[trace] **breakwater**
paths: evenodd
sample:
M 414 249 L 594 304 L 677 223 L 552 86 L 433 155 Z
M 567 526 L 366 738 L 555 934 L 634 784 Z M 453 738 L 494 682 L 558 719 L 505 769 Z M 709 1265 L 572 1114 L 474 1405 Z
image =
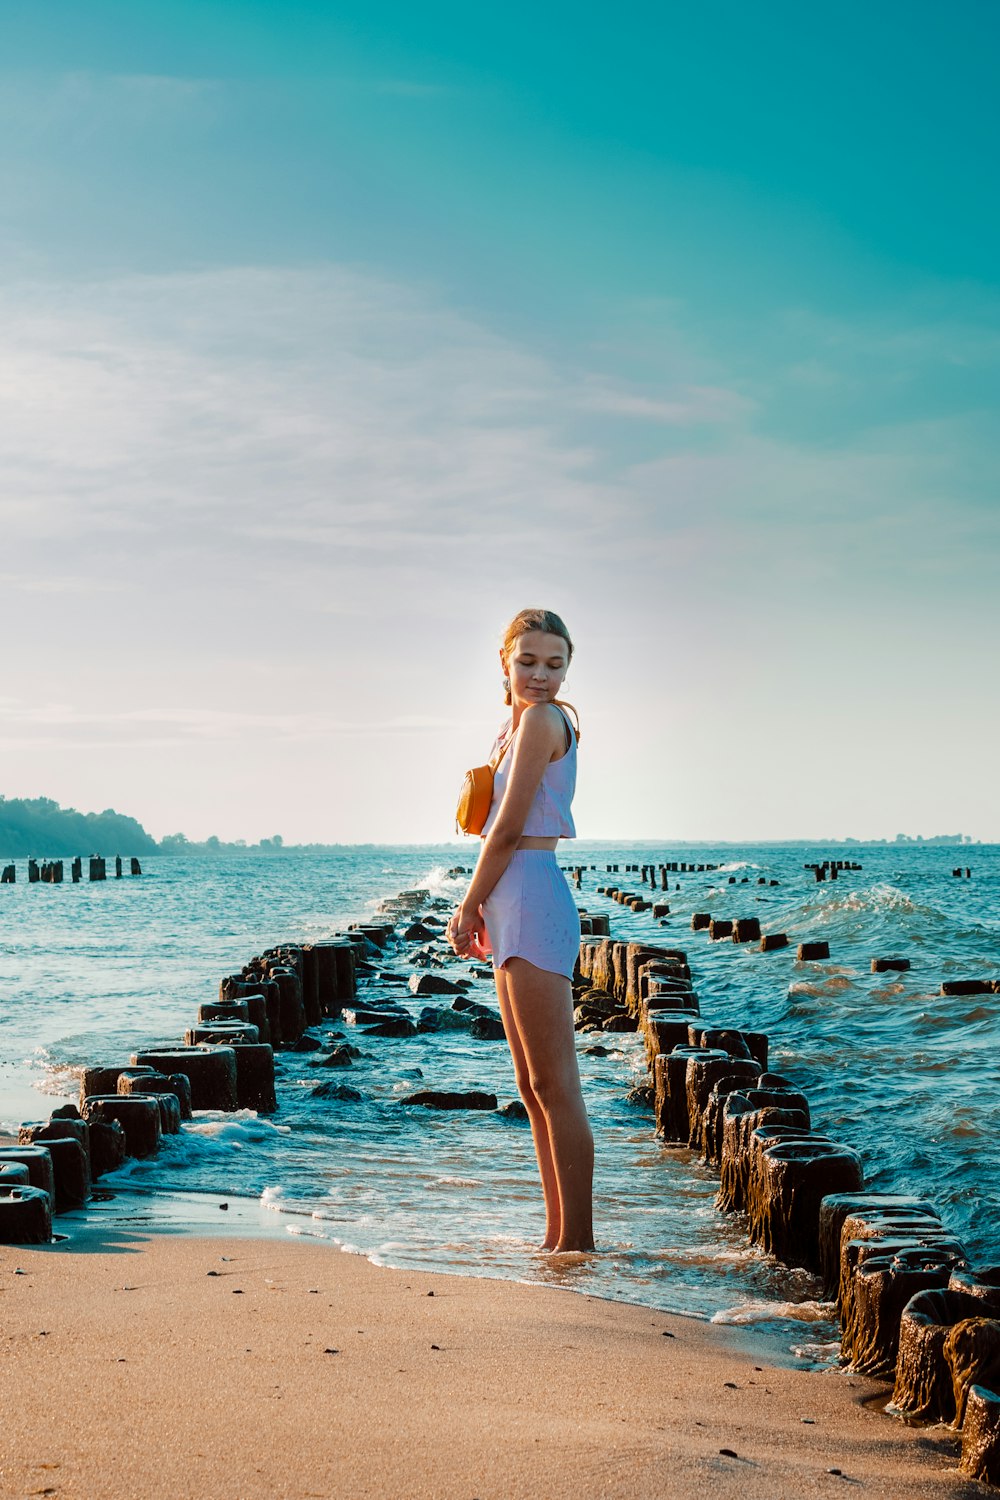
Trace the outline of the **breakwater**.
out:
M 585 935 L 581 943 L 579 1001 L 575 1014 L 579 1030 L 616 1030 L 633 1020 L 643 1034 L 652 1082 L 646 1091 L 660 1139 L 694 1150 L 720 1173 L 719 1209 L 743 1217 L 749 1238 L 776 1259 L 820 1275 L 825 1296 L 834 1299 L 841 1328 L 841 1357 L 847 1368 L 894 1382 L 890 1410 L 910 1420 L 949 1424 L 962 1434 L 961 1468 L 973 1478 L 1000 1485 L 1000 1265 L 975 1265 L 959 1237 L 944 1224 L 933 1202 L 913 1195 L 882 1192 L 868 1188 L 861 1157 L 849 1144 L 813 1130 L 809 1101 L 792 1077 L 768 1070 L 769 1035 L 742 1029 L 742 1017 L 704 1017 L 686 950 Z M 756 917 L 716 920 L 701 912 L 692 917 L 692 929 L 714 941 L 757 942 L 762 953 L 774 952 Z M 1000 977 L 942 981 L 941 996 L 1000 994 Z M 615 886 L 598 889 L 635 912 L 653 905 L 632 891 Z M 829 943 L 799 943 L 798 962 L 830 959 Z M 871 959 L 872 972 L 906 972 L 909 959 Z
M 26 862 L 25 875 L 28 884 L 63 884 L 67 865 L 71 884 L 79 884 L 83 878 L 84 864 L 82 857 L 78 856 L 68 860 L 58 859 L 40 861 L 30 857 Z M 87 874 L 90 881 L 105 881 L 108 877 L 108 859 L 99 855 L 90 855 L 87 860 Z M 0 885 L 13 885 L 17 883 L 17 862 L 13 861 L 0 866 Z M 138 877 L 143 873 L 138 857 L 132 856 L 128 860 L 130 877 Z M 115 857 L 112 865 L 115 878 L 122 879 L 124 874 L 124 861 L 121 855 Z

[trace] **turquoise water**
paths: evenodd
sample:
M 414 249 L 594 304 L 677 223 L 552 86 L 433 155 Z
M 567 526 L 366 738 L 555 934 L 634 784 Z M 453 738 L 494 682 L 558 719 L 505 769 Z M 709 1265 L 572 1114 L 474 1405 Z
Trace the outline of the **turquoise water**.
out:
M 670 942 L 689 953 L 704 1018 L 765 1030 L 771 1037 L 771 1067 L 793 1077 L 811 1099 L 815 1127 L 860 1150 L 872 1185 L 928 1195 L 982 1263 L 1000 1261 L 996 1148 L 1000 1127 L 997 1068 L 1000 996 L 941 998 L 941 979 L 1000 975 L 1000 848 L 911 846 L 747 847 L 590 846 L 572 845 L 572 861 L 588 865 L 578 904 L 610 914 L 613 936 Z M 645 1074 L 640 1044 L 632 1036 L 579 1037 L 581 1068 L 598 1147 L 596 1202 L 600 1255 L 567 1268 L 536 1252 L 542 1217 L 528 1127 L 490 1114 L 444 1114 L 400 1107 L 399 1096 L 417 1086 L 488 1089 L 503 1102 L 516 1096 L 506 1047 L 455 1032 L 400 1040 L 367 1038 L 350 1074 L 317 1069 L 310 1054 L 280 1054 L 277 1115 L 199 1116 L 151 1162 L 131 1164 L 111 1180 L 121 1200 L 89 1209 L 87 1219 L 115 1215 L 132 1191 L 185 1194 L 161 1215 L 175 1224 L 189 1206 L 245 1197 L 276 1233 L 309 1234 L 388 1264 L 572 1284 L 577 1289 L 726 1321 L 786 1324 L 804 1346 L 831 1334 L 814 1283 L 749 1249 L 741 1225 L 714 1210 L 715 1176 L 688 1153 L 656 1142 L 650 1116 L 624 1097 Z M 317 939 L 373 914 L 382 899 L 416 886 L 452 902 L 465 886 L 447 870 L 472 858 L 473 846 L 348 848 L 324 855 L 150 860 L 141 879 L 58 887 L 0 886 L 0 1124 L 10 1127 L 76 1095 L 78 1070 L 86 1063 L 124 1060 L 138 1046 L 177 1038 L 225 975 L 274 942 Z M 675 860 L 720 864 L 719 871 L 672 875 L 668 928 L 596 894 L 607 865 Z M 763 929 L 830 941 L 830 961 L 799 964 L 792 949 L 766 955 L 690 931 L 691 912 L 760 917 Z M 819 885 L 804 863 L 829 857 L 857 859 L 864 868 Z M 319 1101 L 310 1089 L 331 1076 L 361 1091 L 361 1102 Z M 869 959 L 891 953 L 911 958 L 909 973 L 872 976 Z M 387 954 L 385 967 L 409 975 L 406 944 Z M 400 997 L 400 987 L 374 984 L 370 995 Z M 489 1001 L 493 986 L 477 979 L 474 997 Z M 959 861 L 974 871 L 969 881 L 950 874 Z M 639 890 L 639 877 L 623 873 L 614 882 Z

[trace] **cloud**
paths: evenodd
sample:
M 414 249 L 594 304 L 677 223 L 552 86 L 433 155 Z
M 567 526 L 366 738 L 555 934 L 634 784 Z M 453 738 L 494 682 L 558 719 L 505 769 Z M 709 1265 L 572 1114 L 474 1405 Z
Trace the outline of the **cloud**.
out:
M 755 403 L 737 392 L 709 386 L 681 386 L 669 400 L 621 386 L 592 384 L 580 394 L 580 407 L 585 410 L 649 421 L 654 423 L 687 428 L 706 425 L 727 428 L 736 427 L 755 410 Z
M 487 529 L 489 505 L 534 500 L 552 514 L 570 506 L 585 520 L 588 496 L 577 476 L 588 464 L 587 448 L 564 444 L 552 429 L 553 377 L 540 361 L 402 290 L 344 272 L 274 273 L 246 270 L 192 277 L 144 278 L 74 289 L 18 288 L 2 308 L 8 337 L 0 378 L 7 418 L 0 444 L 8 512 L 21 534 L 131 528 L 182 538 L 185 515 L 197 514 L 200 543 L 224 527 L 232 545 L 280 537 L 383 550 L 388 536 L 414 541 L 443 522 L 468 537 Z
M 987 677 L 998 519 L 986 509 L 993 452 L 968 409 L 915 418 L 885 407 L 861 355 L 841 358 L 819 339 L 813 356 L 864 397 L 866 425 L 814 444 L 775 427 L 789 394 L 781 375 L 802 352 L 783 346 L 766 376 L 690 345 L 661 318 L 664 378 L 643 380 L 605 347 L 555 357 L 450 307 L 431 292 L 346 267 L 223 270 L 88 282 L 22 281 L 0 292 L 0 501 L 6 592 L 17 590 L 18 633 L 4 638 L 0 739 L 8 791 L 41 790 L 76 803 L 127 805 L 159 827 L 180 827 L 245 832 L 249 815 L 308 837 L 419 837 L 450 824 L 454 777 L 489 744 L 497 710 L 495 635 L 514 608 L 537 601 L 565 615 L 580 648 L 571 692 L 586 714 L 592 799 L 610 833 L 660 807 L 650 826 L 671 827 L 671 797 L 708 807 L 748 741 L 759 747 L 759 777 L 784 790 L 762 747 L 800 741 L 812 713 L 870 725 L 891 681 L 897 713 L 918 724 L 933 678 L 939 713 L 957 713 Z M 802 785 L 837 784 L 844 744 L 836 735 L 800 768 Z M 865 737 L 891 761 L 899 732 L 896 718 Z M 391 808 L 370 792 L 392 784 Z
M 333 620 L 381 617 L 452 612 L 455 597 L 474 598 L 477 578 L 522 592 L 535 578 L 568 577 L 575 591 L 611 586 L 615 597 L 627 598 L 629 568 L 690 595 L 700 559 L 712 577 L 748 587 L 736 550 L 758 557 L 762 582 L 794 562 L 798 580 L 852 568 L 864 538 L 885 546 L 887 525 L 919 512 L 928 525 L 891 539 L 909 557 L 947 530 L 926 566 L 962 551 L 975 474 L 958 472 L 983 445 L 965 440 L 962 411 L 931 423 L 877 420 L 878 400 L 865 402 L 865 439 L 811 444 L 766 427 L 787 397 L 781 384 L 727 380 L 721 364 L 665 329 L 669 382 L 639 384 L 613 371 L 543 356 L 411 286 L 349 268 L 326 265 L 293 269 L 244 268 L 77 283 L 23 282 L 0 294 L 6 340 L 0 359 L 0 497 L 12 580 L 20 590 L 70 597 L 89 578 L 96 592 L 164 586 L 203 623 L 214 605 L 221 635 L 264 610 L 278 645 L 289 638 L 285 608 Z M 789 314 L 789 324 L 814 335 L 815 357 L 803 385 L 862 382 L 856 363 L 870 345 L 909 347 L 905 335 Z M 928 330 L 910 342 L 923 348 L 958 347 L 954 329 L 935 346 Z
M 250 734 L 275 742 L 288 741 L 308 742 L 372 736 L 417 736 L 455 731 L 467 723 L 454 717 L 402 713 L 366 718 L 347 718 L 336 712 L 238 711 L 196 706 L 87 710 L 70 703 L 42 702 L 6 697 L 0 699 L 0 746 L 104 746 L 163 746 L 193 741 L 234 742 Z

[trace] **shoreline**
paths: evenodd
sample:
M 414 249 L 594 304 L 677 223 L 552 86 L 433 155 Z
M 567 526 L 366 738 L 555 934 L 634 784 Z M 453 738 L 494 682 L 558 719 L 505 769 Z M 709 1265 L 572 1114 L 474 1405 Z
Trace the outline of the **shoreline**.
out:
M 504 1500 L 599 1496 L 695 1498 L 708 1487 L 722 1500 L 776 1500 L 836 1494 L 846 1482 L 892 1500 L 940 1500 L 988 1493 L 955 1473 L 958 1441 L 941 1428 L 911 1429 L 883 1417 L 887 1386 L 859 1377 L 782 1368 L 735 1346 L 732 1329 L 596 1297 L 495 1279 L 383 1268 L 324 1242 L 190 1234 L 106 1233 L 99 1249 L 89 1233 L 50 1247 L 0 1247 L 8 1397 L 0 1441 L 0 1495 L 111 1496 L 241 1497 L 359 1495 L 416 1500 Z
M 636 1296 L 616 1296 L 571 1284 L 578 1261 L 573 1256 L 537 1255 L 537 1263 L 551 1269 L 545 1282 L 488 1270 L 478 1273 L 446 1266 L 400 1266 L 378 1257 L 378 1253 L 347 1246 L 337 1238 L 309 1230 L 312 1213 L 268 1207 L 258 1198 L 114 1184 L 103 1178 L 85 1207 L 64 1211 L 53 1218 L 53 1239 L 48 1249 L 76 1254 L 100 1253 L 137 1235 L 151 1241 L 163 1236 L 203 1241 L 223 1238 L 238 1243 L 311 1246 L 325 1253 L 363 1260 L 375 1270 L 386 1270 L 396 1274 L 436 1276 L 556 1291 L 611 1306 L 619 1306 L 712 1328 L 735 1350 L 784 1368 L 813 1373 L 838 1373 L 836 1354 L 823 1361 L 795 1352 L 794 1332 L 801 1328 L 801 1344 L 808 1345 L 815 1323 L 776 1318 L 745 1322 L 716 1320 L 713 1316 L 681 1308 L 660 1308 Z M 0 1136 L 0 1145 L 17 1143 L 15 1138 Z M 595 1256 L 612 1253 L 598 1247 Z

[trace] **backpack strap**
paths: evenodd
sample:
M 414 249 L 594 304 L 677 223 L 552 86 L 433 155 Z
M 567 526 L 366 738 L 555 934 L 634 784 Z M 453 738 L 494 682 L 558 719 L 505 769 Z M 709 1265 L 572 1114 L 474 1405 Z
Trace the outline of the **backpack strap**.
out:
M 513 743 L 514 736 L 513 731 L 496 758 L 491 758 L 488 763 L 489 768 L 494 775 L 502 760 Z

